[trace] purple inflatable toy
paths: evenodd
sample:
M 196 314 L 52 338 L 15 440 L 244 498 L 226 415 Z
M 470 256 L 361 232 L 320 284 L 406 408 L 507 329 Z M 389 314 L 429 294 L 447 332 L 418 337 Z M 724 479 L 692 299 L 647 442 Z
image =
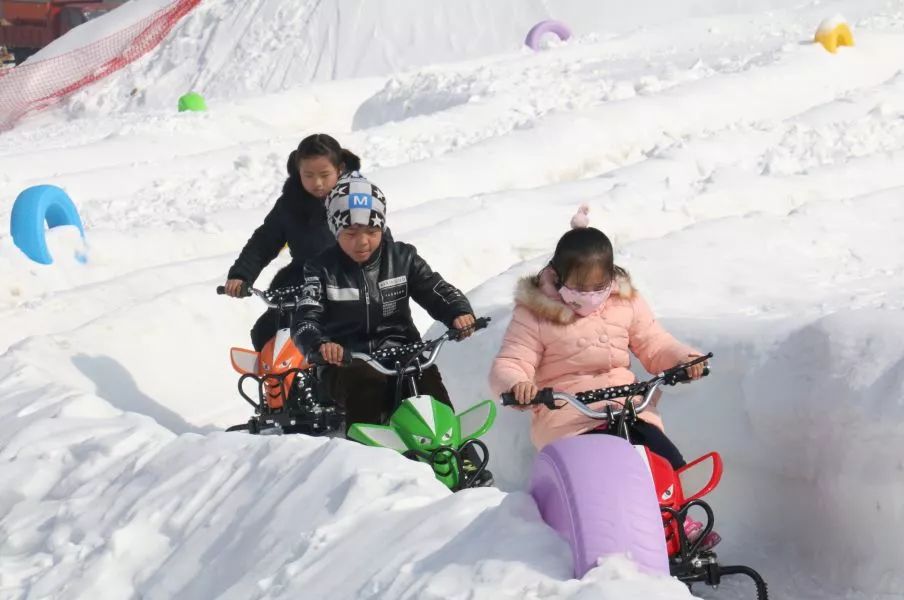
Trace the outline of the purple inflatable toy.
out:
M 572 35 L 570 30 L 564 23 L 553 20 L 544 20 L 533 26 L 528 33 L 525 39 L 525 44 L 535 51 L 540 49 L 540 41 L 543 35 L 547 33 L 553 33 L 562 41 L 569 39 Z
M 597 563 L 598 558 L 616 554 L 626 554 L 642 569 L 650 573 L 669 575 L 669 566 L 661 513 L 652 478 L 645 460 L 627 440 L 609 435 L 582 435 L 558 440 L 544 447 L 534 462 L 530 490 L 544 520 L 570 544 L 574 560 L 574 577 L 580 578 Z

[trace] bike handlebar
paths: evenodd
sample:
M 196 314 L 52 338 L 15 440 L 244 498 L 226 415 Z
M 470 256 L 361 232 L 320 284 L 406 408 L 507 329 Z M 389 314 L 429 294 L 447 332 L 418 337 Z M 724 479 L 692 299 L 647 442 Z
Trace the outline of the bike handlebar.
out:
M 297 308 L 300 303 L 300 299 L 302 286 L 290 286 L 267 291 L 261 291 L 244 282 L 241 287 L 239 297 L 242 298 L 254 295 L 260 298 L 268 307 L 283 310 L 291 310 Z M 225 286 L 218 286 L 216 289 L 217 294 L 223 295 L 227 292 Z
M 465 329 L 449 329 L 441 336 L 433 340 L 415 342 L 401 346 L 393 347 L 375 351 L 371 354 L 356 352 L 343 351 L 343 358 L 341 366 L 349 366 L 354 359 L 363 361 L 379 373 L 390 376 L 409 374 L 429 368 L 435 363 L 441 348 L 447 341 L 461 341 L 465 332 L 478 330 L 488 327 L 491 317 L 482 317 L 475 320 L 475 324 Z M 328 366 L 319 351 L 313 353 L 306 357 L 309 363 L 318 366 Z M 401 369 L 399 360 L 418 356 L 418 361 L 414 364 Z M 396 368 L 387 368 L 379 361 L 385 361 L 390 359 L 396 359 Z M 419 356 L 429 350 L 430 354 L 426 357 Z
M 379 361 L 391 359 L 410 358 L 430 349 L 430 355 L 423 362 L 419 360 L 417 364 L 405 368 L 401 374 L 407 374 L 428 368 L 433 365 L 443 344 L 447 341 L 460 341 L 465 331 L 475 331 L 488 327 L 491 317 L 483 317 L 475 320 L 474 325 L 462 330 L 450 329 L 438 338 L 428 341 L 421 341 L 376 351 L 372 354 L 344 351 L 341 366 L 349 366 L 354 358 L 363 361 L 382 374 L 391 376 L 400 374 L 399 370 L 386 368 Z M 248 282 L 243 282 L 239 297 L 258 296 L 268 307 L 283 310 L 295 309 L 300 303 L 302 286 L 293 286 L 280 288 L 264 292 L 253 287 Z M 308 363 L 317 366 L 328 366 L 319 351 L 306 357 Z M 226 286 L 217 286 L 216 293 L 223 296 L 226 292 Z M 282 300 L 287 297 L 292 300 Z M 274 302 L 274 298 L 281 299 Z
M 574 395 L 562 392 L 556 392 L 551 388 L 544 388 L 527 404 L 518 403 L 513 393 L 509 392 L 501 394 L 503 406 L 529 406 L 541 404 L 552 410 L 562 408 L 563 405 L 557 405 L 555 401 L 563 401 L 575 407 L 580 412 L 591 419 L 606 419 L 619 417 L 624 409 L 611 410 L 608 406 L 605 412 L 596 411 L 589 408 L 586 404 L 623 397 L 628 398 L 643 395 L 643 401 L 634 407 L 635 413 L 639 413 L 647 408 L 660 385 L 673 385 L 690 380 L 686 372 L 687 368 L 704 362 L 713 357 L 712 352 L 688 362 L 673 367 L 646 381 L 582 392 Z M 710 369 L 708 365 L 704 367 L 703 376 L 709 375 Z

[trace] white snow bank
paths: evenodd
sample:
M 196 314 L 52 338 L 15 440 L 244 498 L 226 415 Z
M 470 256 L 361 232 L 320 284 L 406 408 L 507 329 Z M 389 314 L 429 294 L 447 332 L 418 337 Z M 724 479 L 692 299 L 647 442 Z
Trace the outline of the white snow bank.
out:
M 904 45 L 900 36 L 863 36 L 857 52 L 835 57 L 808 46 L 787 46 L 775 53 L 768 68 L 749 68 L 742 72 L 694 81 L 656 94 L 606 103 L 602 106 L 547 115 L 524 128 L 471 145 L 458 152 L 402 167 L 385 169 L 373 174 L 387 194 L 408 207 L 432 196 L 430 189 L 455 190 L 455 195 L 463 196 L 505 189 L 522 189 L 606 173 L 615 167 L 642 161 L 648 154 L 686 136 L 696 136 L 733 126 L 785 119 L 863 87 L 872 87 L 891 79 L 901 68 L 899 57 Z M 502 161 L 493 169 L 469 170 L 469 166 L 491 157 L 515 157 L 519 159 Z M 521 153 L 521 148 L 531 148 L 530 153 Z
M 428 468 L 390 451 L 371 449 L 342 440 L 224 434 L 177 436 L 135 410 L 165 420 L 138 404 L 139 391 L 121 382 L 97 383 L 98 393 L 132 405 L 124 414 L 90 391 L 78 371 L 110 377 L 114 371 L 76 352 L 67 368 L 68 341 L 59 337 L 23 343 L 0 359 L 0 479 L 5 482 L 0 501 L 0 589 L 4 597 L 117 598 L 140 595 L 144 598 L 286 598 L 309 597 L 358 598 L 569 598 L 623 598 L 630 593 L 663 600 L 689 597 L 681 583 L 641 576 L 627 560 L 614 558 L 581 581 L 568 581 L 572 566 L 563 542 L 543 524 L 529 496 L 482 489 L 453 495 L 434 479 Z M 41 368 L 32 356 L 40 355 L 51 369 Z

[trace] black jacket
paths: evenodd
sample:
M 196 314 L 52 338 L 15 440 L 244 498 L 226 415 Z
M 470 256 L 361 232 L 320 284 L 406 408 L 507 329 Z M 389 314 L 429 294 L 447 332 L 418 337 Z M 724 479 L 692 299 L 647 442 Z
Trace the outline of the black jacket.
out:
M 370 352 L 389 346 L 395 346 L 421 340 L 411 316 L 409 298 L 416 300 L 433 318 L 450 326 L 457 317 L 472 313 L 472 308 L 462 292 L 447 282 L 420 257 L 413 246 L 384 237 L 382 244 L 366 264 L 359 265 L 345 255 L 338 246 L 328 249 L 315 259 L 307 263 L 304 270 L 305 283 L 299 308 L 296 313 L 293 337 L 297 346 L 306 354 L 318 350 L 322 342 L 335 342 L 351 351 Z
M 329 229 L 323 202 L 306 192 L 302 186 L 298 174 L 294 173 L 288 177 L 284 184 L 282 193 L 260 227 L 255 230 L 228 273 L 228 279 L 241 279 L 252 285 L 262 271 L 279 253 L 287 242 L 293 262 L 300 264 L 320 254 L 324 249 L 335 246 L 335 237 Z

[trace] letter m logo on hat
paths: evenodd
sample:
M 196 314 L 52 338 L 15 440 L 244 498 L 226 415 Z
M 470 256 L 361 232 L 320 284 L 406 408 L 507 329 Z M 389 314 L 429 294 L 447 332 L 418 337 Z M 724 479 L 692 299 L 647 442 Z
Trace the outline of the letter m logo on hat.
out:
M 370 194 L 358 193 L 353 193 L 349 195 L 348 205 L 350 209 L 364 208 L 369 210 L 372 206 L 372 197 Z

